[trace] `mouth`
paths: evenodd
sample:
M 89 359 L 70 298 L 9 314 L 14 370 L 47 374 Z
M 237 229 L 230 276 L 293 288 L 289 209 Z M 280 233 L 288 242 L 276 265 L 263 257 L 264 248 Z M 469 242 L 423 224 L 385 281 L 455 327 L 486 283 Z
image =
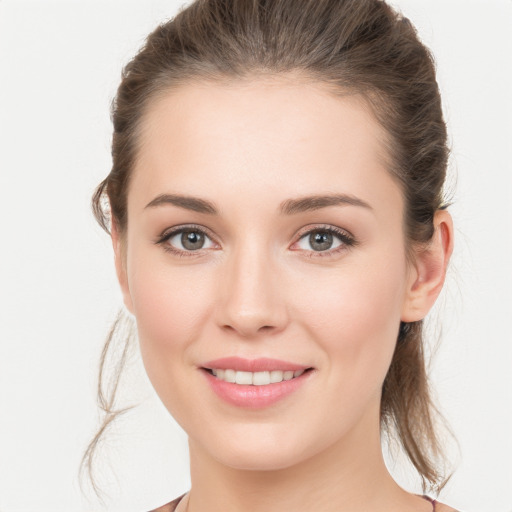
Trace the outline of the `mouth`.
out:
M 260 410 L 273 405 L 299 393 L 301 389 L 310 389 L 312 377 L 317 370 L 313 367 L 277 359 L 262 357 L 264 358 L 248 359 L 236 356 L 232 356 L 204 362 L 199 368 L 210 388 L 221 400 L 231 405 L 247 409 Z
M 313 370 L 313 367 L 295 370 L 284 370 L 256 371 L 256 372 L 237 370 L 230 368 L 201 368 L 217 379 L 228 383 L 242 385 L 263 386 L 273 384 L 277 384 L 284 381 L 289 381 L 297 378 L 305 373 Z

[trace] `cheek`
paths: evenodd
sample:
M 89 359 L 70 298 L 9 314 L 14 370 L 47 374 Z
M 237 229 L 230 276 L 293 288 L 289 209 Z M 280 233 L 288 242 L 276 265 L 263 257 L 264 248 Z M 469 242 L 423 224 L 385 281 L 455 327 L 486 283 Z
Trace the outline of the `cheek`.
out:
M 154 255 L 146 256 L 142 251 L 133 254 L 132 265 L 128 264 L 130 292 L 137 324 L 142 358 L 148 374 L 154 385 L 158 387 L 156 380 L 161 376 L 169 375 L 169 369 L 179 372 L 184 363 L 190 363 L 188 347 L 200 337 L 207 317 L 211 308 L 213 288 L 210 284 L 208 276 L 202 273 L 200 281 L 196 271 L 200 267 L 171 266 L 165 263 L 165 255 L 155 259 Z
M 192 330 L 195 324 L 194 317 L 197 313 L 197 297 L 189 290 L 180 286 L 180 280 L 164 273 L 156 273 L 151 270 L 134 274 L 130 284 L 130 288 L 139 330 L 143 334 L 142 338 L 149 338 L 152 342 L 172 345 L 182 340 L 184 334 Z M 192 307 L 195 301 L 196 308 Z
M 396 342 L 405 290 L 405 259 L 395 258 L 395 262 L 390 266 L 391 259 L 383 257 L 380 262 L 377 257 L 370 262 L 361 260 L 354 264 L 341 265 L 339 269 L 327 273 L 323 276 L 316 275 L 314 280 L 302 279 L 304 288 L 299 297 L 296 309 L 300 314 L 298 318 L 311 337 L 321 345 L 331 365 L 343 365 L 351 375 L 368 375 L 368 371 L 377 372 L 383 379 L 389 366 Z
M 130 291 L 132 295 L 142 360 L 148 377 L 161 401 L 179 423 L 190 416 L 189 404 L 198 402 L 201 398 L 188 386 L 183 386 L 184 382 L 189 382 L 192 370 L 194 370 L 193 359 L 194 342 L 202 337 L 202 332 L 211 301 L 210 287 L 203 275 L 202 286 L 198 285 L 197 276 L 192 275 L 189 269 L 171 268 L 167 265 L 144 265 L 140 259 L 131 276 Z

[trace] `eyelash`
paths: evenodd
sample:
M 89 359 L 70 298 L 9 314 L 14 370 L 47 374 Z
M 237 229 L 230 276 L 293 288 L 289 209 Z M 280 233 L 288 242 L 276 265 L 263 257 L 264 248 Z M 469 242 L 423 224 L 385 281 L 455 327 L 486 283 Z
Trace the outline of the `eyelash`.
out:
M 157 239 L 155 243 L 162 246 L 165 251 L 179 257 L 195 257 L 199 256 L 204 252 L 200 249 L 195 251 L 183 251 L 165 243 L 172 238 L 172 237 L 185 231 L 199 232 L 213 241 L 213 238 L 205 228 L 198 225 L 190 225 L 186 225 L 171 229 L 170 231 L 166 231 Z
M 322 257 L 327 257 L 335 255 L 342 251 L 345 251 L 359 244 L 354 237 L 346 231 L 330 225 L 318 225 L 301 232 L 295 244 L 299 241 L 315 232 L 325 233 L 329 233 L 338 238 L 342 243 L 336 248 L 324 251 L 304 251 L 309 258 Z M 213 241 L 213 238 L 205 228 L 197 225 L 185 225 L 170 230 L 163 233 L 154 243 L 158 245 L 161 245 L 165 251 L 173 254 L 179 257 L 195 257 L 199 256 L 204 252 L 200 249 L 193 251 L 185 251 L 175 248 L 166 242 L 176 235 L 188 230 L 200 233 L 207 237 Z
M 351 234 L 346 231 L 331 225 L 318 225 L 311 228 L 308 228 L 300 233 L 298 239 L 294 244 L 298 243 L 301 240 L 315 232 L 331 234 L 342 242 L 338 247 L 324 251 L 312 251 L 314 250 L 305 251 L 305 255 L 310 258 L 321 257 L 328 257 L 336 255 L 341 252 L 346 251 L 358 244 L 355 238 Z

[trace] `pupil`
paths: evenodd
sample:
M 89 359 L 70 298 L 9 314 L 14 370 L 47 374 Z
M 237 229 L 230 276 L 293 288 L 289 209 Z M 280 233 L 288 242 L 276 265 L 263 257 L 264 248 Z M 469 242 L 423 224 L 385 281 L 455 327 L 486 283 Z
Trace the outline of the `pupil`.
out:
M 310 235 L 310 242 L 311 246 L 314 250 L 321 251 L 328 250 L 332 246 L 333 240 L 333 234 L 326 232 L 317 232 Z
M 204 242 L 204 236 L 200 233 L 191 231 L 189 232 L 184 232 L 181 237 L 181 241 L 184 248 L 191 250 L 195 250 L 199 249 L 203 246 Z

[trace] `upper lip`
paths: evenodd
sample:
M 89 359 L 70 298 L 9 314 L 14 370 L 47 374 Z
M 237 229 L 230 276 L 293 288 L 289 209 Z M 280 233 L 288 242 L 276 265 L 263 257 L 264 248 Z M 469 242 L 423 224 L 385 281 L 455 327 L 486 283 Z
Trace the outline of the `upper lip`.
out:
M 204 363 L 202 366 L 208 369 L 232 369 L 238 371 L 256 372 L 281 370 L 284 371 L 290 371 L 305 370 L 311 367 L 309 366 L 303 365 L 281 360 L 270 358 L 247 359 L 233 356 L 213 360 Z

